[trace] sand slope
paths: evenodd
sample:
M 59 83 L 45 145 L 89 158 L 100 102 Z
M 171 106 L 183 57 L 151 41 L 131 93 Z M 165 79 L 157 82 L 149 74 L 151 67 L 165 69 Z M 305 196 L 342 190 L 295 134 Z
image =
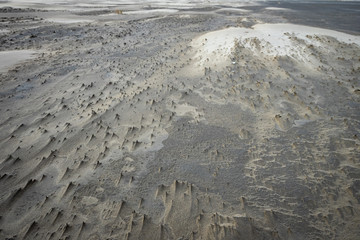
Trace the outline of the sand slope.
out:
M 19 48 L 37 52 L 35 58 L 7 68 L 0 76 L 0 239 L 343 239 L 355 239 L 359 235 L 360 207 L 360 169 L 359 128 L 360 84 L 359 37 L 335 31 L 290 24 L 262 24 L 248 11 L 237 11 L 248 18 L 223 14 L 219 7 L 210 11 L 152 11 L 154 16 L 139 14 L 107 15 L 100 11 L 81 15 L 83 19 L 89 18 L 93 22 L 48 22 L 48 15 L 61 20 L 60 13 L 19 11 L 15 21 L 8 26 L 11 31 L 0 37 L 2 51 Z M 14 9 L 5 15 L 13 19 Z M 27 14 L 38 17 L 29 22 Z

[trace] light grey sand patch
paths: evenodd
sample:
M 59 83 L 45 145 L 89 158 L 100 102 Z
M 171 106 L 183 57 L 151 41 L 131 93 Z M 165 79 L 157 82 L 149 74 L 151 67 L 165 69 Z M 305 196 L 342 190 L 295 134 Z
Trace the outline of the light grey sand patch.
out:
M 36 57 L 36 51 L 32 50 L 16 50 L 14 51 L 4 51 L 0 52 L 0 73 L 2 73 L 6 72 L 13 66 L 20 63 L 30 59 L 32 59 Z
M 178 12 L 180 10 L 172 9 L 153 9 L 151 10 L 146 10 L 130 11 L 129 11 L 122 13 L 126 15 L 135 14 L 169 14 Z
M 0 34 L 4 34 L 10 32 L 8 29 L 0 29 Z
M 92 20 L 87 19 L 73 18 L 48 18 L 47 21 L 58 23 L 68 24 L 77 23 L 89 23 L 94 21 Z

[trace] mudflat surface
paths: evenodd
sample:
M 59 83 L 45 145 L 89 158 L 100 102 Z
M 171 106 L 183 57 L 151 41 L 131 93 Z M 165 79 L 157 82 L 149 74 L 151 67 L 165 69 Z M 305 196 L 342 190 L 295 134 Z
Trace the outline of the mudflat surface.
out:
M 0 239 L 356 239 L 360 234 L 360 166 L 359 130 L 360 124 L 360 30 L 357 24 L 359 3 L 261 3 L 232 5 L 222 4 L 74 4 L 58 4 L 26 3 L 17 8 L 10 3 L 1 3 L 0 42 Z

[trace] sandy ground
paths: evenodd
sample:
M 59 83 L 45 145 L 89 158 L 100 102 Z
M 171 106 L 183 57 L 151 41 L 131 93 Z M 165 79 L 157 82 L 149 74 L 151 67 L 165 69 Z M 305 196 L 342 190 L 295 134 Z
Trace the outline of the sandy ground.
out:
M 359 140 L 360 118 L 360 29 L 356 23 L 360 4 L 346 2 L 314 4 L 288 3 L 265 3 L 230 5 L 182 3 L 143 5 L 107 3 L 103 4 L 41 4 L 35 1 L 29 1 L 24 4 L 1 3 L 0 46 L 0 239 L 357 239 L 360 234 L 360 153 Z M 5 8 L 9 5 L 22 8 Z

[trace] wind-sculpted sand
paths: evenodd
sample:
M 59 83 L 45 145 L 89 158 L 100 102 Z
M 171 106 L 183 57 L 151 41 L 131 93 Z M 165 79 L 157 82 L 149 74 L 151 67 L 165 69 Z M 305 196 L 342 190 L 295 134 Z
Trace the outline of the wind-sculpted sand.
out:
M 69 11 L 2 8 L 3 30 L 0 35 L 0 81 L 0 239 L 356 239 L 360 234 L 360 150 L 359 146 L 360 108 L 360 36 L 349 32 L 291 23 L 281 16 L 283 7 L 269 4 L 233 8 L 212 4 L 208 6 L 153 8 L 124 5 L 124 10 L 113 10 L 114 6 L 86 11 Z

